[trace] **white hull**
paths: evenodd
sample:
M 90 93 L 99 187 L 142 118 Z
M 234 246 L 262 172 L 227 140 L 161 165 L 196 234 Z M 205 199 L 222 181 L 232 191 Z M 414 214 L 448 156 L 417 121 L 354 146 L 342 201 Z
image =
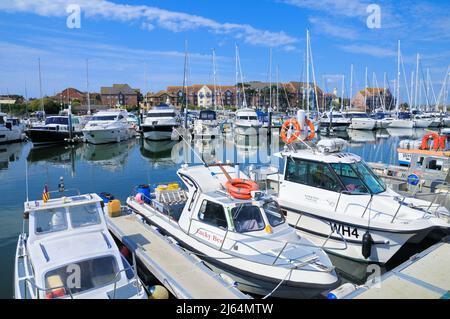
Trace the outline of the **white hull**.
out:
M 414 122 L 410 120 L 394 119 L 388 126 L 388 128 L 413 128 L 414 126 Z
M 361 120 L 353 119 L 349 127 L 350 129 L 361 130 L 373 130 L 375 129 L 376 121 L 372 120 Z
M 150 140 L 158 141 L 163 140 L 171 140 L 172 136 L 172 131 L 160 131 L 155 130 L 155 131 L 144 132 L 144 138 Z
M 422 119 L 417 119 L 415 120 L 414 121 L 414 127 L 417 128 L 426 128 L 430 127 L 433 121 L 432 120 Z
M 261 128 L 260 126 L 243 126 L 236 124 L 235 123 L 234 130 L 235 134 L 242 135 L 246 135 L 250 136 L 259 135 Z
M 83 130 L 83 135 L 88 143 L 97 144 L 117 143 L 119 142 L 128 140 L 135 137 L 135 131 L 131 128 L 111 128 L 113 129 L 97 130 Z
M 3 144 L 17 142 L 23 141 L 25 138 L 25 136 L 22 131 L 17 128 L 18 127 L 14 127 L 10 130 L 4 127 L 0 127 L 0 144 Z

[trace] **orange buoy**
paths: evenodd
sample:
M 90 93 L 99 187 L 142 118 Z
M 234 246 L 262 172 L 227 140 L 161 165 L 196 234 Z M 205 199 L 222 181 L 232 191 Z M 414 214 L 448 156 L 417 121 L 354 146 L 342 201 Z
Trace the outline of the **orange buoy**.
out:
M 228 181 L 225 185 L 226 188 L 228 193 L 233 197 L 237 199 L 242 199 L 246 200 L 251 198 L 251 191 L 258 190 L 259 188 L 256 182 L 249 180 L 248 180 L 236 178 Z
M 306 118 L 305 122 L 308 126 L 310 130 L 310 132 L 306 139 L 304 140 L 307 141 L 312 140 L 315 136 L 315 128 L 313 122 L 307 118 Z
M 440 145 L 440 137 L 437 133 L 433 132 L 429 133 L 427 133 L 424 137 L 423 135 L 421 146 L 420 148 L 423 150 L 428 150 L 429 148 L 428 143 L 430 138 L 432 138 L 433 142 L 432 148 L 435 150 L 439 149 Z
M 286 144 L 290 144 L 296 141 L 301 133 L 301 128 L 299 122 L 295 119 L 287 119 L 283 124 L 281 130 L 281 135 L 282 141 L 286 143 Z M 286 133 L 291 129 L 291 125 L 294 129 L 294 133 L 293 131 L 289 138 Z

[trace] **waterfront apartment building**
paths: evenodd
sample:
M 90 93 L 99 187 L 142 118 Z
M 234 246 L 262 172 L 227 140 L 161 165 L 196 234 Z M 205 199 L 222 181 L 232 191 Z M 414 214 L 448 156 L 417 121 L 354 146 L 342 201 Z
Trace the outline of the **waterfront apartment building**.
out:
M 140 90 L 131 88 L 128 84 L 113 84 L 113 87 L 101 87 L 100 93 L 101 97 L 101 104 L 107 105 L 111 107 L 118 106 L 137 106 L 140 100 Z
M 367 89 L 360 90 L 354 97 L 351 102 L 351 105 L 353 108 L 367 111 L 373 111 L 377 109 L 381 109 L 390 110 L 395 107 L 395 99 L 391 93 L 389 89 L 379 88 L 365 88 Z

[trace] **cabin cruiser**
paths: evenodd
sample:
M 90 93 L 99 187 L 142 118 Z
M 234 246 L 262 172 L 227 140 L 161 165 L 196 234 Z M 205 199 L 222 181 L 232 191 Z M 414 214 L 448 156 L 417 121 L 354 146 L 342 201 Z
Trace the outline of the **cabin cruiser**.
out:
M 384 183 L 360 157 L 351 153 L 341 152 L 346 142 L 340 139 L 320 140 L 315 148 L 301 148 L 299 144 L 292 144 L 278 155 L 285 159 L 284 174 L 272 175 L 269 179 L 269 189 L 273 189 L 274 196 L 287 216 L 287 221 L 297 229 L 300 235 L 309 239 L 318 245 L 323 245 L 327 252 L 361 262 L 374 262 L 383 264 L 388 262 L 395 256 L 411 255 L 409 243 L 419 243 L 426 237 L 437 241 L 450 232 L 449 213 L 447 209 L 436 204 L 419 199 L 401 196 L 388 187 Z
M 376 121 L 368 116 L 367 113 L 363 112 L 350 112 L 350 111 L 345 113 L 345 117 L 351 119 L 351 122 L 349 126 L 349 129 L 362 130 L 374 130 L 376 126 Z
M 23 141 L 25 139 L 24 130 L 24 126 L 19 119 L 13 118 L 8 117 L 6 113 L 0 113 L 0 144 L 3 144 Z
M 76 116 L 60 115 L 46 117 L 44 125 L 38 126 L 38 124 L 27 129 L 26 134 L 33 144 L 38 145 L 64 143 L 81 138 L 83 134 L 80 118 Z
M 414 123 L 409 112 L 398 112 L 395 117 L 389 119 L 390 123 L 389 122 L 388 128 L 401 128 L 410 129 L 414 127 Z
M 220 128 L 218 122 L 216 118 L 216 112 L 212 110 L 201 110 L 198 117 L 194 122 L 193 128 L 193 132 L 194 138 L 198 138 L 205 139 L 218 137 L 220 134 Z
M 417 114 L 413 116 L 414 128 L 426 128 L 430 127 L 433 123 L 433 119 L 432 119 L 429 117 L 421 114 Z
M 19 236 L 15 259 L 14 282 L 14 289 L 15 299 L 116 299 L 145 299 L 147 295 L 135 272 L 128 262 L 121 254 L 113 238 L 108 230 L 105 219 L 102 200 L 97 194 L 88 194 L 50 198 L 50 194 L 55 193 L 44 190 L 43 200 L 27 201 L 24 205 L 24 218 L 28 220 L 28 233 L 24 232 Z M 56 193 L 64 195 L 59 189 Z
M 111 109 L 109 110 L 102 110 L 93 115 L 89 122 L 85 126 L 82 131 L 87 142 L 94 144 L 103 144 L 119 142 L 131 139 L 135 136 L 135 131 L 131 124 L 128 121 L 128 111 L 121 109 Z
M 220 274 L 224 273 L 236 282 L 240 290 L 258 295 L 289 298 L 308 298 L 316 296 L 338 284 L 339 280 L 332 264 L 324 251 L 303 237 L 298 236 L 294 229 L 287 224 L 276 201 L 255 190 L 249 197 L 237 199 L 226 185 L 236 182 L 235 177 L 246 178 L 243 172 L 236 167 L 221 164 L 211 165 L 183 166 L 176 172 L 187 188 L 187 192 L 176 184 L 160 185 L 147 195 L 142 193 L 129 197 L 127 202 L 130 207 L 165 234 L 169 236 L 184 248 L 197 254 L 214 270 Z M 240 179 L 244 184 L 250 181 Z
M 351 123 L 351 119 L 350 118 L 346 118 L 341 112 L 337 112 L 334 111 L 330 112 L 324 112 L 320 118 L 320 125 L 321 129 L 337 131 L 344 131 L 349 127 Z
M 391 118 L 389 114 L 382 111 L 376 111 L 372 116 L 372 117 L 376 122 L 375 128 L 378 129 L 384 129 L 388 127 L 393 118 Z
M 234 122 L 234 130 L 235 134 L 242 135 L 258 135 L 263 124 L 258 120 L 257 112 L 253 109 L 249 108 L 244 108 L 236 111 Z
M 147 112 L 146 116 L 142 125 L 142 129 L 144 134 L 145 139 L 152 140 L 168 140 L 172 139 L 172 135 L 175 128 L 176 130 L 180 125 L 179 114 L 177 110 L 172 106 L 167 104 L 161 104 L 156 106 Z

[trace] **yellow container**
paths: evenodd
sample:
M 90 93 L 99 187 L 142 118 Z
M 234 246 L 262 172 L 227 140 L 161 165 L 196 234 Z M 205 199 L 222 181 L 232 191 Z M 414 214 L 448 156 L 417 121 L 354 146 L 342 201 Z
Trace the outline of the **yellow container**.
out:
M 120 216 L 121 210 L 121 203 L 119 200 L 115 199 L 108 202 L 108 215 L 111 217 L 116 217 Z
M 172 183 L 167 186 L 167 190 L 175 190 L 179 189 L 179 187 L 178 183 Z
M 158 192 L 159 191 L 167 190 L 168 186 L 166 185 L 159 185 L 157 188 Z

